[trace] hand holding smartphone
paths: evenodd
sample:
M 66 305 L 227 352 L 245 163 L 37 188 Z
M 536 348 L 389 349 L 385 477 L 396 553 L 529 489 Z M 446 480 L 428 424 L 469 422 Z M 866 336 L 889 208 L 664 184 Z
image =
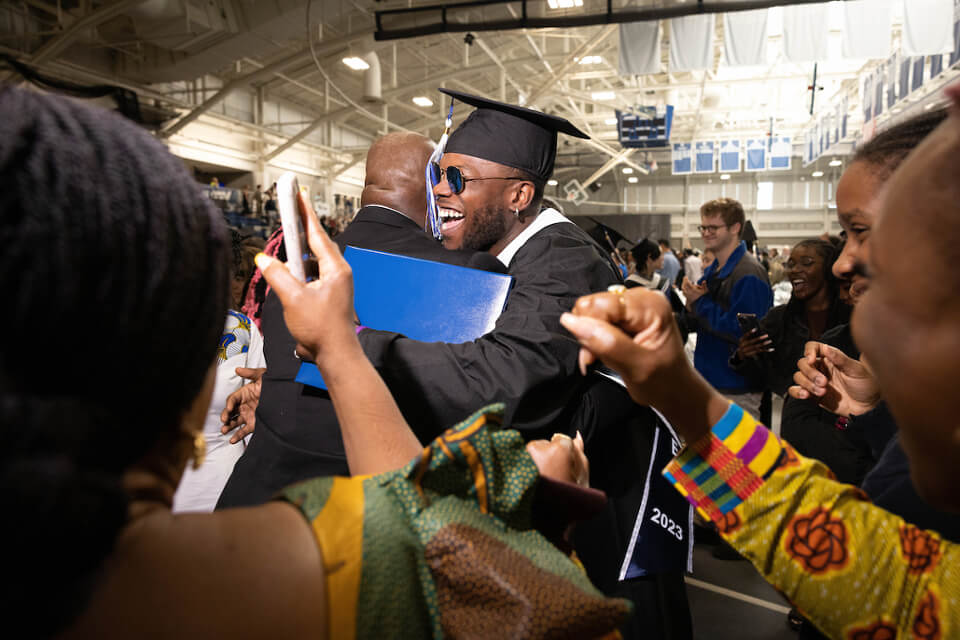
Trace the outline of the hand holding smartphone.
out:
M 738 323 L 744 335 L 748 335 L 753 330 L 758 336 L 761 331 L 761 328 L 758 320 L 755 314 L 749 313 L 738 313 L 737 316 Z
M 287 267 L 291 274 L 301 282 L 306 282 L 305 264 L 310 258 L 306 234 L 301 220 L 298 201 L 300 190 L 295 174 L 288 172 L 280 176 L 277 182 L 277 200 L 284 237 L 284 241 L 287 257 Z

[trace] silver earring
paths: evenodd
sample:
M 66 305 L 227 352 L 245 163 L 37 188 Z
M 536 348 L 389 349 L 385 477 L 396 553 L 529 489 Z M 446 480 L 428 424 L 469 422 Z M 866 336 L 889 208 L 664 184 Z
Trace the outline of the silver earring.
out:
M 519 219 L 520 215 L 519 209 L 515 207 L 514 211 L 514 215 Z

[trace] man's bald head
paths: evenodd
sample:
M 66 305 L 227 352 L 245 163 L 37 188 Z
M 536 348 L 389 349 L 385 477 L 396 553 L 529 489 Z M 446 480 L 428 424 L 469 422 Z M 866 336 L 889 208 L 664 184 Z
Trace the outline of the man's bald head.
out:
M 367 154 L 365 186 L 361 198 L 361 206 L 382 205 L 398 210 L 413 219 L 419 226 L 424 227 L 427 207 L 425 177 L 426 165 L 434 149 L 433 143 L 427 137 L 414 133 L 399 132 L 385 135 L 374 142 Z

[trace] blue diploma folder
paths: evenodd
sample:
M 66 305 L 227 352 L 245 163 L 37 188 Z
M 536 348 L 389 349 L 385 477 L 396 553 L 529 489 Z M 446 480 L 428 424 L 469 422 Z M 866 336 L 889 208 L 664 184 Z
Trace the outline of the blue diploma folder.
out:
M 491 330 L 505 306 L 513 280 L 512 276 L 387 253 L 348 246 L 343 255 L 353 270 L 355 310 L 361 325 L 371 328 L 397 332 L 411 339 L 428 342 L 462 343 L 474 340 Z M 315 364 L 304 362 L 294 380 L 303 384 L 327 389 Z

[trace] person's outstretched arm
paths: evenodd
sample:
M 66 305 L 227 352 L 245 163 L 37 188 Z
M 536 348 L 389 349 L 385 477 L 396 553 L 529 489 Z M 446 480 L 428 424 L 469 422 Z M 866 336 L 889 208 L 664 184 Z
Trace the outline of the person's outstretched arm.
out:
M 802 457 L 736 405 L 730 403 L 700 378 L 685 359 L 668 305 L 659 294 L 635 288 L 620 295 L 600 294 L 581 298 L 562 322 L 584 345 L 583 364 L 599 358 L 622 375 L 634 400 L 659 408 L 688 443 L 663 473 L 705 518 L 714 522 L 725 539 L 830 637 L 948 637 L 960 628 L 960 608 L 950 605 L 960 590 L 960 547 L 929 531 L 924 531 L 872 504 L 861 490 L 835 481 L 824 465 Z
M 307 284 L 297 281 L 282 263 L 261 253 L 256 258 L 257 265 L 283 304 L 285 324 L 299 343 L 298 349 L 309 355 L 323 375 L 340 424 L 348 464 L 352 475 L 376 474 L 401 467 L 422 450 L 422 446 L 407 424 L 383 381 L 364 354 L 356 337 L 354 317 L 352 272 L 337 247 L 321 228 L 312 210 L 301 194 L 299 204 L 310 247 L 318 262 L 320 278 Z

